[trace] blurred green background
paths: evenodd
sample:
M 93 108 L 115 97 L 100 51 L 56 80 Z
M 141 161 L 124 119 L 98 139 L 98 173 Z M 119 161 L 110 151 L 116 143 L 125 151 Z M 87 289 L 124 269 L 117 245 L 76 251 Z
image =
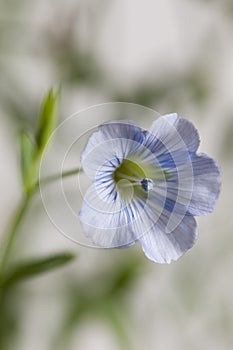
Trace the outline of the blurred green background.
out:
M 18 133 L 23 129 L 35 131 L 41 100 L 49 87 L 61 83 L 62 87 L 60 121 L 81 109 L 99 103 L 113 101 L 123 101 L 141 104 L 153 108 L 162 114 L 176 112 L 194 122 L 199 130 L 202 142 L 200 149 L 214 157 L 221 167 L 223 184 L 220 199 L 213 214 L 198 219 L 199 239 L 195 247 L 177 262 L 166 266 L 154 264 L 146 259 L 138 246 L 124 250 L 95 250 L 76 245 L 58 233 L 47 217 L 39 196 L 34 199 L 20 230 L 14 249 L 13 258 L 16 263 L 22 258 L 55 253 L 65 249 L 77 253 L 77 259 L 61 269 L 19 284 L 9 292 L 1 306 L 0 335 L 1 350 L 16 350 L 136 349 L 188 349 L 232 349 L 233 341 L 233 252 L 232 185 L 233 171 L 232 162 L 233 140 L 233 0 L 216 1 L 212 0 L 167 0 L 161 1 L 115 0 L 70 0 L 66 1 L 0 0 L 0 144 L 1 236 L 6 228 L 21 196 L 21 185 L 19 166 Z

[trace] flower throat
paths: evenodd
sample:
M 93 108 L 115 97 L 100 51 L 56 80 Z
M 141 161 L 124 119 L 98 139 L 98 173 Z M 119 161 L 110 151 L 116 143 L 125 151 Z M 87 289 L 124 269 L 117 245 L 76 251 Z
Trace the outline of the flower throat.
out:
M 122 185 L 125 180 L 127 180 L 127 183 L 131 186 L 135 186 L 141 189 L 146 192 L 148 192 L 153 189 L 154 185 L 154 181 L 149 178 L 146 175 L 147 172 L 145 168 L 143 168 L 143 164 L 137 165 L 139 164 L 129 159 L 124 159 L 121 164 L 117 167 L 113 173 L 113 179 L 116 185 L 122 182 Z

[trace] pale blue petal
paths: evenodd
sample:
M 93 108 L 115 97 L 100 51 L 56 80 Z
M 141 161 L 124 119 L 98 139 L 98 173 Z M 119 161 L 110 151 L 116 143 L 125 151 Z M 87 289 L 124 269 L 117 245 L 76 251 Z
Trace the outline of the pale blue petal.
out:
M 176 168 L 170 169 L 165 173 L 167 178 L 157 181 L 155 177 L 155 185 L 153 189 L 150 193 L 148 199 L 147 208 L 150 208 L 152 214 L 153 212 L 153 207 L 151 203 L 155 203 L 161 206 L 160 213 L 166 213 L 166 217 L 167 218 L 163 217 L 164 225 L 164 231 L 168 233 L 172 232 L 182 220 L 187 213 L 193 193 L 193 182 L 194 180 L 193 175 L 193 171 L 191 159 L 188 159 L 184 165 L 180 165 Z M 159 218 L 156 214 L 155 219 Z M 153 216 L 151 213 L 151 217 L 153 221 Z M 156 207 L 156 213 L 158 210 Z
M 144 132 L 145 136 L 144 147 L 148 150 L 141 155 L 141 156 L 146 163 L 156 166 L 158 165 L 168 171 L 180 170 L 184 166 L 191 168 L 191 159 L 195 151 L 199 144 L 199 138 L 196 130 L 190 122 L 180 117 L 176 114 L 170 114 L 172 115 L 167 115 L 160 118 L 154 122 L 149 130 Z M 156 162 L 155 164 L 154 158 L 156 158 Z
M 194 182 L 193 183 L 193 192 L 188 212 L 192 215 L 205 215 L 213 211 L 216 203 L 219 196 L 221 184 L 220 179 L 220 171 L 218 166 L 214 160 L 205 154 L 199 154 L 194 157 L 192 161 L 193 169 Z
M 142 246 L 142 248 L 146 256 L 151 260 L 158 263 L 170 263 L 171 261 L 175 261 L 181 256 L 189 249 L 193 246 L 197 238 L 197 228 L 195 219 L 191 216 L 185 216 L 180 224 L 172 233 L 168 234 L 164 233 L 163 226 L 159 224 L 155 226 L 139 240 Z
M 83 229 L 85 235 L 91 238 L 96 245 L 101 247 L 110 248 L 129 246 L 139 239 L 146 232 L 161 219 L 161 215 L 164 219 L 164 202 L 166 198 L 155 191 L 151 191 L 146 195 L 142 192 L 132 196 L 132 198 L 128 201 L 124 201 L 114 188 L 114 191 L 106 189 L 97 182 L 87 190 L 79 216 Z M 175 225 L 180 224 L 177 221 L 178 216 L 176 215 Z M 109 191 L 114 193 L 115 190 L 117 194 L 109 195 Z M 169 219 L 171 216 L 169 212 Z
M 179 116 L 178 114 L 174 113 L 173 114 L 169 114 L 164 116 L 164 117 L 170 124 L 174 126 L 186 145 L 186 146 L 190 152 L 196 152 L 199 146 L 200 142 L 200 138 L 197 130 L 193 124 L 188 120 Z
M 171 152 L 183 149 L 187 149 L 191 153 L 195 153 L 198 148 L 200 143 L 200 139 L 197 130 L 191 122 L 186 119 L 182 118 L 175 113 L 171 114 L 168 114 L 161 117 L 154 122 L 148 131 L 148 145 L 150 143 L 151 151 L 156 152 L 162 154 L 165 149 L 169 152 Z
M 102 167 L 104 171 L 113 171 L 120 163 L 125 158 L 137 152 L 144 140 L 145 136 L 140 127 L 129 121 L 113 121 L 99 126 L 98 130 L 90 136 L 84 149 L 81 155 L 81 162 L 84 172 L 94 181 L 96 174 Z
M 179 191 L 174 186 L 174 192 L 172 188 L 169 189 L 165 187 L 166 183 L 157 186 L 154 190 L 150 192 L 147 199 L 143 204 L 140 209 L 140 220 L 138 219 L 135 224 L 132 228 L 135 233 L 135 237 L 141 237 L 153 227 L 156 227 L 156 225 L 160 225 L 163 229 L 163 233 L 169 234 L 175 230 L 179 226 L 183 219 L 187 214 L 187 209 L 190 202 L 190 192 L 183 191 Z M 136 200 L 135 206 L 139 205 L 139 200 Z
M 134 232 L 129 228 L 134 219 L 134 215 L 130 206 L 125 203 L 118 195 L 114 201 L 109 197 L 100 196 L 98 187 L 97 189 L 94 183 L 86 192 L 81 209 L 79 214 L 79 218 L 81 222 L 84 233 L 87 237 L 90 237 L 93 243 L 100 247 L 109 248 L 113 248 L 132 245 L 136 239 Z

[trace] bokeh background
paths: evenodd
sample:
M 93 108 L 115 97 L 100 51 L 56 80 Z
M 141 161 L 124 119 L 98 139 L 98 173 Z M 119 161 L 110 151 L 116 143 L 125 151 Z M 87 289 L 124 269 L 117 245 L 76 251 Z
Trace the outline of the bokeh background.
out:
M 157 265 L 147 260 L 138 246 L 124 250 L 99 250 L 86 248 L 76 245 L 61 235 L 51 223 L 44 210 L 39 195 L 35 198 L 20 230 L 14 249 L 13 257 L 16 261 L 22 258 L 54 253 L 66 249 L 76 252 L 78 256 L 75 262 L 59 270 L 20 284 L 10 294 L 1 312 L 2 320 L 0 333 L 3 350 L 73 350 L 164 349 L 168 350 L 197 349 L 233 349 L 233 249 L 232 188 L 233 114 L 233 0 L 166 0 L 160 1 L 144 0 L 70 0 L 64 1 L 0 0 L 0 200 L 1 236 L 6 228 L 21 196 L 22 189 L 19 170 L 19 156 L 17 136 L 21 128 L 35 131 L 41 100 L 49 87 L 61 83 L 62 89 L 60 120 L 64 120 L 79 110 L 98 103 L 116 101 L 132 102 L 151 107 L 161 113 L 177 112 L 193 121 L 199 130 L 201 138 L 201 150 L 213 156 L 218 162 L 222 171 L 222 192 L 214 213 L 206 217 L 198 218 L 199 239 L 195 247 L 177 262 L 170 265 Z

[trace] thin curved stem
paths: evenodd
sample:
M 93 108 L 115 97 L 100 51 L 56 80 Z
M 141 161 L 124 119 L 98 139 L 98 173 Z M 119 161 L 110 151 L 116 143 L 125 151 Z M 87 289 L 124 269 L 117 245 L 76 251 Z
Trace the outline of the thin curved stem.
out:
M 75 175 L 83 171 L 82 170 L 80 167 L 71 170 L 65 171 L 63 173 L 52 175 L 49 176 L 44 178 L 37 182 L 34 188 L 34 191 L 38 190 L 39 186 L 42 184 L 48 184 L 55 181 Z
M 17 233 L 19 227 L 24 217 L 28 207 L 33 194 L 37 192 L 40 184 L 48 184 L 54 181 L 72 176 L 80 172 L 82 168 L 77 168 L 61 173 L 63 174 L 58 174 L 49 176 L 36 183 L 33 187 L 28 193 L 24 195 L 20 202 L 12 223 L 9 230 L 6 235 L 6 242 L 3 246 L 3 251 L 1 256 L 0 269 L 0 281 L 4 274 L 8 263 L 9 258 Z
M 12 223 L 8 232 L 7 231 L 5 247 L 4 245 L 3 248 L 3 254 L 1 259 L 0 272 L 0 278 L 2 277 L 5 272 L 11 250 L 16 236 L 17 231 L 20 225 L 28 207 L 31 197 L 29 194 L 28 196 L 24 196 L 21 200 Z

